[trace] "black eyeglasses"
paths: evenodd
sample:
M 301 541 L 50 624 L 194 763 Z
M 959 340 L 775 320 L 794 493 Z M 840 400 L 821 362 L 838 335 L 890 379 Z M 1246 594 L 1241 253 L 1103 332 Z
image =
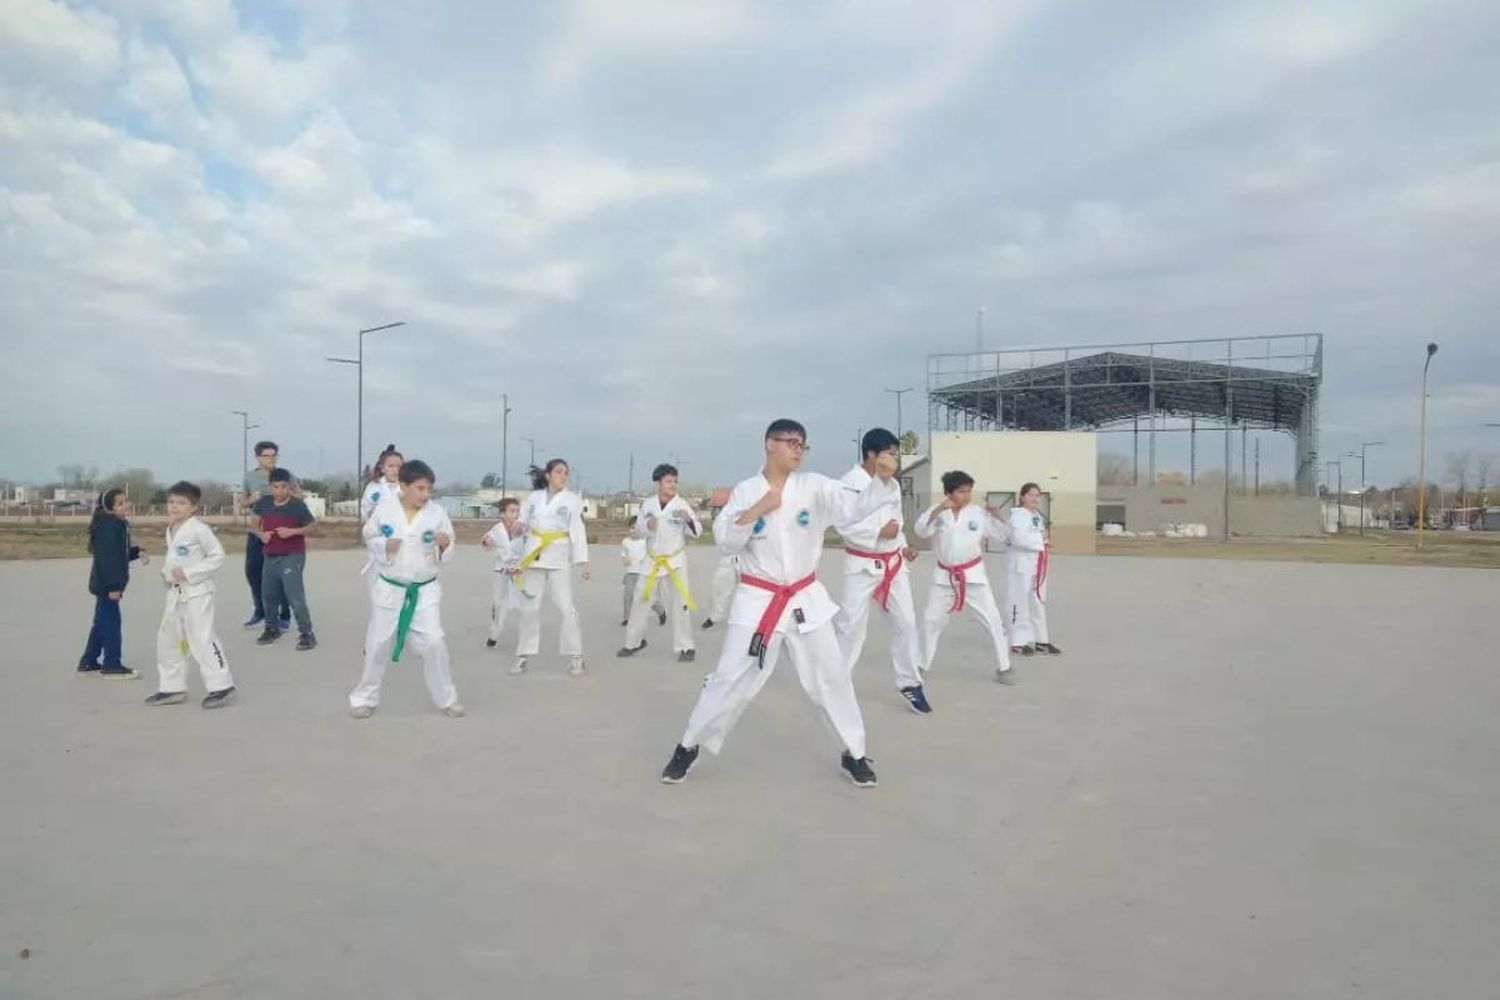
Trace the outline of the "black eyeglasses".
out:
M 770 439 L 786 444 L 794 450 L 804 452 L 810 451 L 810 446 L 805 440 L 795 437 L 789 437 L 777 436 Z

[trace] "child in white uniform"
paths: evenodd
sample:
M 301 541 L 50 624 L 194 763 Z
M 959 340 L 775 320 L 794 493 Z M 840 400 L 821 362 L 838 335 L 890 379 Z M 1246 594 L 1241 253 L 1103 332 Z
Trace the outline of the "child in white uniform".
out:
M 984 567 L 984 539 L 1005 540 L 1005 526 L 985 509 L 970 503 L 975 480 L 963 471 L 949 471 L 941 477 L 945 498 L 918 517 L 914 531 L 919 538 L 932 538 L 936 562 L 923 619 L 924 671 L 929 671 L 935 658 L 938 640 L 951 617 L 966 608 L 971 609 L 989 635 L 997 662 L 996 679 L 1007 685 L 1014 681 L 1003 622 Z
M 519 565 L 523 556 L 524 534 L 519 523 L 519 500 L 510 496 L 499 501 L 501 520 L 491 528 L 481 540 L 481 545 L 490 550 L 494 557 L 491 617 L 486 646 L 493 649 L 497 645 L 511 611 L 521 612 Z
M 214 575 L 225 559 L 225 551 L 212 529 L 194 516 L 201 500 L 201 490 L 195 485 L 181 480 L 169 488 L 167 506 L 166 554 L 161 571 L 167 588 L 165 607 L 157 642 L 158 691 L 146 699 L 147 706 L 179 704 L 186 700 L 188 662 L 196 659 L 207 694 L 201 705 L 207 710 L 225 705 L 236 692 L 226 656 L 214 628 Z
M 569 673 L 576 676 L 585 673 L 581 631 L 572 596 L 571 567 L 577 565 L 584 580 L 589 580 L 588 543 L 582 520 L 582 497 L 567 488 L 570 470 L 565 460 L 552 458 L 543 469 L 531 469 L 534 490 L 523 504 L 521 520 L 526 530 L 526 552 L 519 567 L 523 574 L 521 619 L 516 658 L 510 673 L 525 673 L 528 658 L 539 653 L 542 599 L 549 593 L 562 618 L 559 635 L 559 651 L 570 659 Z
M 376 566 L 380 588 L 375 591 L 370 623 L 366 633 L 364 669 L 360 680 L 349 696 L 352 717 L 367 720 L 378 706 L 387 662 L 398 662 L 407 645 L 423 659 L 425 680 L 432 702 L 449 717 L 458 718 L 465 714 L 454 687 L 440 614 L 441 583 L 438 577 L 441 563 L 450 561 L 456 548 L 453 527 L 445 510 L 430 499 L 435 476 L 428 464 L 415 459 L 401 468 L 401 497 L 384 497 L 364 526 L 363 535 Z
M 1006 620 L 1011 633 L 1012 652 L 1030 656 L 1037 653 L 1057 655 L 1062 651 L 1049 640 L 1046 607 L 1049 547 L 1045 522 L 1039 510 L 1040 488 L 1036 483 L 1025 483 L 1021 489 L 1021 505 L 1010 512 L 1010 539 L 1005 559 Z
M 639 581 L 640 588 L 635 609 L 626 622 L 625 644 L 616 654 L 621 657 L 632 656 L 646 646 L 644 635 L 648 601 L 669 590 L 666 598 L 673 624 L 674 651 L 680 662 L 693 662 L 695 658 L 690 613 L 696 609 L 689 586 L 686 552 L 687 537 L 701 533 L 701 524 L 689 505 L 677 494 L 678 470 L 669 463 L 654 468 L 652 478 L 658 485 L 658 494 L 646 500 L 638 514 L 635 531 L 648 539 L 647 566 Z
M 622 577 L 623 601 L 622 627 L 628 625 L 639 585 L 640 578 L 649 568 L 646 539 L 635 533 L 632 527 L 632 533 L 623 538 L 621 544 L 621 558 L 624 569 Z M 667 617 L 661 598 L 661 589 L 654 590 L 651 602 L 651 610 L 657 615 L 658 623 L 664 625 Z

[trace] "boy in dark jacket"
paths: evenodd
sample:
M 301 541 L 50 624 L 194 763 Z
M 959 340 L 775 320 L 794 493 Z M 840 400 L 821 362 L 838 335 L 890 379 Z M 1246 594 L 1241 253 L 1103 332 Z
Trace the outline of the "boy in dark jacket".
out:
M 139 677 L 138 672 L 123 665 L 120 602 L 129 580 L 129 563 L 139 558 L 143 565 L 150 561 L 131 542 L 127 518 L 131 512 L 130 502 L 123 489 L 111 489 L 100 494 L 89 527 L 88 551 L 93 555 L 88 591 L 95 597 L 94 616 L 85 651 L 77 667 L 79 673 L 96 673 L 104 678 L 133 679 Z

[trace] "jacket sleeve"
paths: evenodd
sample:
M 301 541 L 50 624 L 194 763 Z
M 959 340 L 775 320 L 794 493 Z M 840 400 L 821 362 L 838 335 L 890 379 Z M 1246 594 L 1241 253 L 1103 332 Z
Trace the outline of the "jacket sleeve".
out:
M 394 528 L 387 533 L 388 525 L 383 520 L 386 505 L 377 506 L 362 528 L 362 536 L 371 559 L 379 565 L 390 565 L 393 557 L 388 555 L 386 549 L 386 540 L 394 535 Z
M 681 501 L 681 508 L 686 515 L 684 523 L 685 528 L 689 534 L 695 537 L 699 536 L 702 531 L 702 525 L 696 513 L 686 501 Z
M 438 562 L 443 563 L 451 561 L 458 546 L 457 535 L 448 513 L 443 510 L 437 530 L 448 534 L 450 539 L 449 545 L 438 553 Z
M 568 531 L 574 565 L 587 563 L 589 559 L 587 535 L 582 515 L 582 505 L 580 497 L 580 504 L 571 512 Z
M 225 551 L 216 534 L 208 526 L 200 523 L 200 542 L 203 552 L 203 557 L 195 562 L 191 567 L 183 567 L 188 584 L 198 584 L 212 577 L 222 565 L 226 558 Z
M 818 476 L 819 497 L 829 522 L 842 534 L 863 520 L 875 514 L 886 504 L 893 501 L 899 504 L 900 489 L 895 480 L 884 480 L 874 476 L 862 491 L 856 492 L 845 487 L 843 483 L 825 476 Z
M 735 522 L 743 513 L 759 501 L 759 497 L 747 498 L 741 488 L 735 487 L 726 506 L 722 509 L 713 522 L 713 531 L 715 542 L 720 552 L 726 555 L 735 555 L 744 551 L 753 533 L 754 524 L 739 525 Z
M 933 537 L 936 531 L 934 520 L 939 508 L 937 504 L 920 513 L 912 530 L 918 538 L 927 539 Z
M 1012 532 L 1007 521 L 991 514 L 986 509 L 985 514 L 986 521 L 984 534 L 987 538 L 1001 544 L 1009 544 Z

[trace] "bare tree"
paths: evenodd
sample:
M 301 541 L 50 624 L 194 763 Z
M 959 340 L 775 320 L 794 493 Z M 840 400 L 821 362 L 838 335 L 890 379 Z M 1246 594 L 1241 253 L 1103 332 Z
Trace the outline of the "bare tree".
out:
M 1497 458 L 1493 453 L 1485 453 L 1478 456 L 1475 463 L 1476 478 L 1476 488 L 1480 498 L 1480 505 L 1488 505 L 1487 489 L 1493 480 Z
M 1473 454 L 1469 449 L 1459 451 L 1449 452 L 1444 455 L 1445 479 L 1452 484 L 1457 503 L 1461 505 L 1465 503 L 1465 498 L 1472 480 Z

